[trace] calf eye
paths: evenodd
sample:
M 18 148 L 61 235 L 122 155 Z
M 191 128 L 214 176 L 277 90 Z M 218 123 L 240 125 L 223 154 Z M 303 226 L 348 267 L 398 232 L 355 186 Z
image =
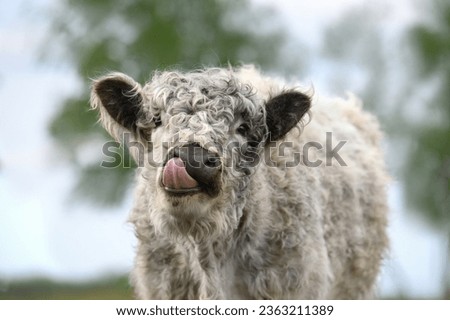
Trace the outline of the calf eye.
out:
M 160 126 L 162 122 L 160 117 L 158 117 L 154 119 L 154 123 L 156 127 Z
M 244 123 L 242 123 L 236 130 L 237 133 L 243 136 L 244 136 L 248 133 L 249 129 L 250 129 L 248 124 Z

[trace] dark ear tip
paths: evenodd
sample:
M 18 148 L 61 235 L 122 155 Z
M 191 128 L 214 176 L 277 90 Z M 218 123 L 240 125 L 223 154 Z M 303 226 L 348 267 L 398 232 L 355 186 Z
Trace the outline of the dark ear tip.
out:
M 108 88 L 115 87 L 115 83 L 117 80 L 106 78 L 108 79 L 102 79 L 94 81 L 92 87 L 93 91 L 97 94 L 100 94 L 108 89 Z
M 135 91 L 139 89 L 139 85 L 134 79 L 130 77 L 125 74 L 118 72 L 113 72 L 97 79 L 93 79 L 92 88 L 93 92 L 97 93 L 106 92 L 104 91 L 111 92 L 117 89 L 131 91 Z
M 298 105 L 302 105 L 304 108 L 308 103 L 310 106 L 311 102 L 311 97 L 304 93 L 298 91 L 290 90 L 292 91 L 287 91 L 274 97 L 270 99 L 268 103 L 274 102 L 281 103 L 286 103 L 290 104 L 294 103 Z
M 105 78 L 107 79 L 102 79 L 98 81 L 94 82 L 93 87 L 94 92 L 98 95 L 101 100 L 103 100 L 102 97 L 107 98 L 113 96 L 118 97 L 123 95 L 132 93 L 135 89 L 135 86 L 127 82 L 123 81 L 123 79 L 109 78 Z
M 124 127 L 134 131 L 135 125 L 142 103 L 142 97 L 139 89 L 139 85 L 132 79 L 125 75 L 117 73 L 95 80 L 92 86 L 92 93 L 97 96 L 106 112 L 118 123 Z

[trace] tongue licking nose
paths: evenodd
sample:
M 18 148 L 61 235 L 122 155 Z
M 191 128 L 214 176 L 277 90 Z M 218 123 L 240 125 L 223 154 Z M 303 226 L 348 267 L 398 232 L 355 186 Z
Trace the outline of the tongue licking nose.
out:
M 162 183 L 165 187 L 172 189 L 179 190 L 186 189 L 190 189 L 198 187 L 198 182 L 190 176 L 186 170 L 184 163 L 180 158 L 174 157 L 168 161 L 164 168 L 163 172 Z

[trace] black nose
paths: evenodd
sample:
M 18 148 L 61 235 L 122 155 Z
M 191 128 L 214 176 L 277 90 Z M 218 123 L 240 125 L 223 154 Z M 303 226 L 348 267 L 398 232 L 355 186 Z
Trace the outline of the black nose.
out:
M 197 144 L 194 143 L 174 148 L 170 158 L 174 157 L 178 157 L 184 162 L 186 170 L 191 177 L 204 186 L 210 186 L 216 183 L 217 176 L 221 169 L 221 162 L 218 155 L 203 148 Z

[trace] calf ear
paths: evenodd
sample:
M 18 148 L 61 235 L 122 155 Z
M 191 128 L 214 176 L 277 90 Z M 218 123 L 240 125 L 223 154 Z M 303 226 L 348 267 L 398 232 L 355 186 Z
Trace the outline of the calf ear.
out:
M 91 94 L 91 105 L 93 109 L 99 109 L 101 117 L 101 121 L 103 125 L 110 134 L 117 139 L 121 139 L 117 135 L 126 129 L 132 133 L 137 135 L 137 121 L 143 106 L 143 102 L 142 87 L 135 81 L 131 78 L 121 73 L 113 73 L 94 81 Z
M 311 103 L 311 98 L 302 93 L 294 91 L 288 91 L 271 98 L 266 104 L 266 122 L 269 132 L 267 142 L 278 140 L 286 135 L 301 119 L 306 112 L 310 109 Z

